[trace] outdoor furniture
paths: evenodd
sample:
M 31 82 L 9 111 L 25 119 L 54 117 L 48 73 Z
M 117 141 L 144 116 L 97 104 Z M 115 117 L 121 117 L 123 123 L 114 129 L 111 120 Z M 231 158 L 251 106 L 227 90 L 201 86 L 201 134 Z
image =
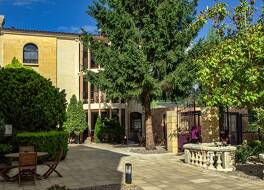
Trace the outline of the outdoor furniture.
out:
M 19 148 L 19 152 L 34 152 L 35 151 L 34 146 L 20 146 Z
M 41 176 L 46 179 L 47 178 L 54 172 L 60 177 L 62 177 L 62 176 L 56 169 L 63 155 L 63 149 L 61 149 L 58 153 L 54 161 L 47 162 L 44 164 L 50 168 Z
M 20 153 L 19 154 L 19 169 L 18 178 L 19 186 L 21 183 L 21 178 L 25 176 L 29 176 L 33 177 L 35 184 L 37 173 L 36 174 L 37 168 L 37 152 L 22 152 Z
M 8 153 L 10 154 L 5 154 L 5 157 L 10 159 L 17 160 L 19 159 L 19 154 L 21 153 Z M 35 152 L 37 153 L 37 157 L 41 157 L 48 156 L 48 152 Z
M 6 181 L 12 181 L 14 180 L 16 176 L 11 177 L 7 174 L 9 170 L 10 170 L 17 167 L 17 166 L 8 165 L 4 164 L 0 164 L 0 176 Z

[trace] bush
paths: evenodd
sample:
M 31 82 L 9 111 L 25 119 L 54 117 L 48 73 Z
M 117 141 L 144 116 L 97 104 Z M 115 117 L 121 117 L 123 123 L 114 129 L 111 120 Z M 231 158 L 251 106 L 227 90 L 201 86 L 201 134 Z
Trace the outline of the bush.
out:
M 103 133 L 105 125 L 104 124 L 101 118 L 99 117 L 98 116 L 95 126 L 94 135 L 95 141 L 96 143 L 100 143 L 102 141 L 103 137 Z
M 54 185 L 47 189 L 48 190 L 67 190 L 69 189 L 65 187 L 67 186 Z
M 125 134 L 125 130 L 120 124 L 118 121 L 111 119 L 105 119 L 104 122 L 105 126 L 104 130 L 105 129 L 104 133 L 106 142 L 111 143 L 121 143 Z
M 264 143 L 258 140 L 254 140 L 256 141 L 252 141 L 252 142 L 248 144 L 251 149 L 252 149 L 253 155 L 257 156 L 258 154 L 263 153 L 264 153 Z
M 67 118 L 66 122 L 64 122 L 63 126 L 64 130 L 70 134 L 75 134 L 73 135 L 79 136 L 88 126 L 86 120 L 86 116 L 85 112 L 83 108 L 83 104 L 81 101 L 77 101 L 77 99 L 75 95 L 73 95 L 70 100 L 70 103 L 67 110 Z
M 246 163 L 246 162 L 250 157 L 251 156 L 253 155 L 253 151 L 251 147 L 246 144 L 243 144 L 237 148 L 235 155 L 235 159 L 236 163 Z
M 58 131 L 50 131 L 48 132 L 34 132 L 18 133 L 16 136 L 16 140 L 19 146 L 28 145 L 32 145 L 34 146 L 36 151 L 44 152 L 48 152 L 49 154 L 48 160 L 54 160 L 57 154 L 60 150 L 62 147 L 64 151 L 63 157 L 65 157 L 67 153 L 68 149 L 68 135 L 66 132 Z
M 12 151 L 12 146 L 8 144 L 0 144 L 0 153 L 7 154 L 7 153 L 11 153 Z
M 5 123 L 12 124 L 14 131 L 22 132 L 26 132 L 47 131 L 54 130 L 58 125 L 62 125 L 66 118 L 66 106 L 65 92 L 58 89 L 52 85 L 51 81 L 43 77 L 35 71 L 29 69 L 23 68 L 0 68 L 0 105 L 1 111 L 5 120 Z
M 97 120 L 95 128 L 95 142 L 98 143 L 102 142 L 107 143 L 121 143 L 123 139 L 125 132 L 124 128 L 115 120 L 111 119 L 101 119 L 100 116 Z
M 0 163 L 4 163 L 8 161 L 5 157 L 4 155 L 12 152 L 12 146 L 8 144 L 0 144 Z

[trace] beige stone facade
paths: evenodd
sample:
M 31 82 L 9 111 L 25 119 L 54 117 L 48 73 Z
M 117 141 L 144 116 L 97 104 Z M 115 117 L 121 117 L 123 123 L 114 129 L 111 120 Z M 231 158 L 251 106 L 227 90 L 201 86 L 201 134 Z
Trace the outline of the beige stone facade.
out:
M 57 41 L 57 86 L 61 88 L 62 89 L 66 89 L 66 98 L 68 102 L 72 96 L 73 95 L 77 95 L 75 96 L 79 97 L 79 72 L 80 74 L 79 62 L 83 60 L 80 59 L 80 46 L 81 44 L 78 38 L 74 39 L 68 39 L 58 38 Z
M 1 51 L 2 57 L 2 66 L 4 66 L 11 63 L 12 59 L 15 57 L 22 63 L 26 66 L 31 67 L 42 75 L 46 78 L 50 79 L 55 86 L 57 86 L 57 49 L 56 44 L 57 46 L 57 41 L 56 37 L 50 36 L 51 37 L 45 36 L 45 37 L 28 33 L 19 32 L 15 31 L 8 31 L 3 30 L 1 35 L 1 39 L 2 53 Z M 39 53 L 39 59 L 38 64 L 23 63 L 23 50 L 24 46 L 29 43 L 33 43 L 38 47 Z

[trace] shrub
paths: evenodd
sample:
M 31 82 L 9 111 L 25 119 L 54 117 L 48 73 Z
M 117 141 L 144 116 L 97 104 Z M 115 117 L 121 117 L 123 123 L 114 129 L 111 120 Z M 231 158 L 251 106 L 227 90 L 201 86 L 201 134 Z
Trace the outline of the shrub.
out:
M 248 144 L 251 149 L 252 149 L 253 155 L 257 155 L 256 156 L 261 153 L 264 152 L 264 143 L 258 140 L 254 140 L 256 141 L 252 141 L 252 142 Z
M 0 105 L 1 111 L 5 120 L 5 123 L 12 124 L 15 131 L 22 132 L 49 131 L 55 129 L 58 125 L 62 125 L 66 118 L 66 106 L 65 92 L 58 89 L 52 85 L 51 81 L 43 77 L 35 71 L 29 69 L 23 68 L 14 68 L 0 68 Z
M 6 159 L 4 155 L 12 152 L 12 146 L 8 144 L 0 144 L 0 163 L 5 163 L 9 161 Z
M 76 97 L 77 96 L 73 95 L 70 100 L 70 103 L 67 110 L 67 119 L 65 123 L 63 125 L 64 130 L 70 134 L 75 134 L 73 135 L 79 136 L 88 126 L 86 120 L 86 116 L 85 112 L 83 108 L 83 105 L 81 101 L 78 102 Z
M 105 125 L 104 124 L 101 118 L 99 117 L 98 116 L 95 126 L 94 135 L 95 141 L 96 143 L 100 143 L 102 141 L 103 137 L 103 133 Z
M 235 159 L 236 163 L 246 163 L 246 162 L 250 157 L 251 156 L 252 156 L 254 152 L 252 148 L 248 145 L 246 141 L 245 140 L 242 145 L 238 147 L 235 153 Z
M 105 128 L 104 129 L 105 141 L 111 143 L 121 143 L 125 134 L 125 130 L 120 124 L 118 121 L 111 119 L 104 119 Z
M 48 190 L 67 190 L 69 189 L 65 187 L 67 186 L 54 185 L 47 189 Z
M 100 142 L 109 143 L 121 143 L 124 136 L 125 132 L 124 128 L 115 120 L 111 119 L 102 119 L 99 117 L 98 117 L 95 128 L 95 142 L 100 143 Z
M 13 152 L 12 151 L 12 146 L 8 144 L 0 144 L 0 153 L 5 154 Z
M 53 161 L 60 149 L 63 148 L 64 152 L 63 157 L 65 157 L 67 153 L 68 149 L 68 135 L 66 132 L 58 131 L 50 131 L 48 132 L 32 132 L 18 133 L 16 136 L 16 140 L 19 146 L 24 145 L 32 145 L 34 146 L 36 151 L 44 152 L 48 152 L 49 154 L 48 160 L 49 159 Z

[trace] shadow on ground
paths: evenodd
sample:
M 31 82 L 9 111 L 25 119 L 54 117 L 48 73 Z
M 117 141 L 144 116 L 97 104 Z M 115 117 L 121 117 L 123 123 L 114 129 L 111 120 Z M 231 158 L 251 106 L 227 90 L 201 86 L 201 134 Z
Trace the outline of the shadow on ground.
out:
M 58 166 L 58 170 L 63 176 L 62 178 L 58 177 L 54 172 L 48 179 L 38 180 L 35 187 L 32 183 L 26 183 L 22 184 L 22 188 L 26 187 L 29 190 L 33 190 L 46 189 L 51 186 L 56 185 L 64 186 L 75 189 L 78 188 L 83 188 L 92 186 L 96 186 L 112 184 L 121 184 L 123 179 L 123 172 L 118 171 L 122 158 L 128 155 L 113 152 L 106 150 L 91 148 L 86 146 L 80 145 L 70 146 L 68 154 L 65 160 L 61 161 Z M 0 182 L 0 190 L 6 190 L 19 189 L 17 182 L 10 183 Z M 44 166 L 38 166 L 38 173 L 40 174 L 44 173 L 48 169 Z M 14 173 L 18 171 L 10 171 Z
M 236 172 L 240 172 L 246 175 L 251 176 L 257 178 L 263 178 L 264 164 L 255 164 L 251 163 L 249 164 L 237 164 L 236 167 Z

